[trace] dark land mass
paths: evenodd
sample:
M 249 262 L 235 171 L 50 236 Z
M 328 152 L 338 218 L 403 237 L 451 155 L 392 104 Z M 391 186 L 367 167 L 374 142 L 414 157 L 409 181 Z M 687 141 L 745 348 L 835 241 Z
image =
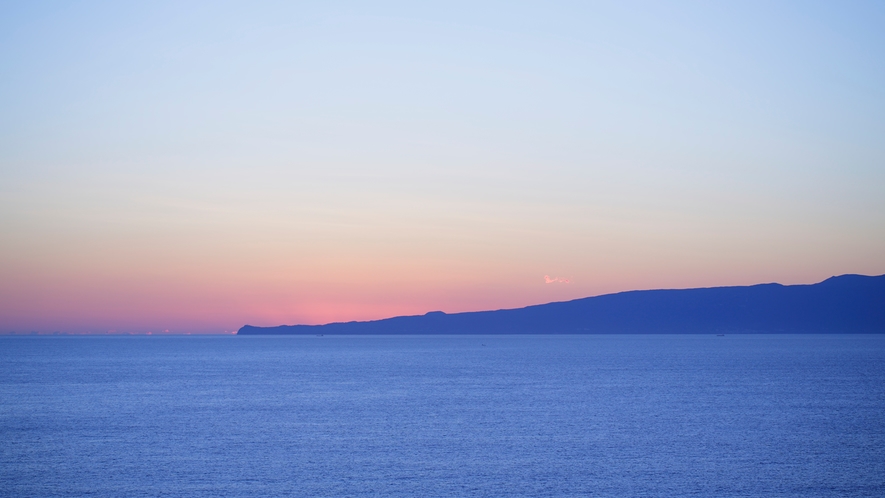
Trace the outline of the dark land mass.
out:
M 811 285 L 783 285 L 775 283 L 745 286 L 666 290 L 632 291 L 514 309 L 448 314 L 441 312 L 431 312 L 424 315 L 397 317 L 373 321 L 266 327 L 244 326 L 237 332 L 244 335 L 263 334 L 595 334 L 644 333 L 885 333 L 885 276 L 842 275 Z

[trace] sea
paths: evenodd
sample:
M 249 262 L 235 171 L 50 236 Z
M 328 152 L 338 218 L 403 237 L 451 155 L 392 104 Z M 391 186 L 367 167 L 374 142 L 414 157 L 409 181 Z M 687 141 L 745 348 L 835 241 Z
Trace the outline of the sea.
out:
M 885 497 L 885 335 L 706 335 L 192 336 L 0 336 L 0 496 L 213 496 L 358 496 L 841 497 Z

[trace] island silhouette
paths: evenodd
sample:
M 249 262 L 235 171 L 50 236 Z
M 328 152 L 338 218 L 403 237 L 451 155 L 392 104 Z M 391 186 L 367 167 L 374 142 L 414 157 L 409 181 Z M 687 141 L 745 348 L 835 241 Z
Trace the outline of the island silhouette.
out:
M 368 321 L 339 322 L 320 325 L 285 325 L 266 327 L 246 325 L 239 329 L 238 335 L 279 334 L 597 334 L 673 333 L 694 334 L 773 333 L 885 333 L 885 276 L 842 275 L 829 278 L 819 283 L 806 285 L 784 285 L 773 283 L 746 286 L 630 291 L 512 309 L 447 314 L 440 311 Z

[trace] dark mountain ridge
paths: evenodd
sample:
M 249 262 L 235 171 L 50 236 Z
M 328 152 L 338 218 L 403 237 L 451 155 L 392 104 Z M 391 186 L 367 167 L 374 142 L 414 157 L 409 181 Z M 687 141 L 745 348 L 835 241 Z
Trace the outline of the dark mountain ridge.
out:
M 371 321 L 334 323 L 322 325 L 287 325 L 271 327 L 244 326 L 237 332 L 244 335 L 265 334 L 537 334 L 650 333 L 885 333 L 885 276 L 842 275 L 809 285 L 762 284 L 749 286 L 630 291 L 513 309 L 449 314 L 436 312 L 413 316 L 403 316 Z

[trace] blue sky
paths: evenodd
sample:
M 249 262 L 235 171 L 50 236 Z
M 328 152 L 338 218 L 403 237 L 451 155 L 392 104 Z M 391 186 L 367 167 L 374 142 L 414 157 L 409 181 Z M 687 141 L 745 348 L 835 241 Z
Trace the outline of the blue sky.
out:
M 113 2 L 3 3 L 0 24 L 0 329 L 149 330 L 219 331 L 248 323 L 269 324 L 368 318 L 438 309 L 453 311 L 517 306 L 636 288 L 746 284 L 759 282 L 808 283 L 841 273 L 885 274 L 885 38 L 885 5 L 873 2 L 749 2 L 471 3 Z M 545 275 L 570 280 L 546 285 Z

